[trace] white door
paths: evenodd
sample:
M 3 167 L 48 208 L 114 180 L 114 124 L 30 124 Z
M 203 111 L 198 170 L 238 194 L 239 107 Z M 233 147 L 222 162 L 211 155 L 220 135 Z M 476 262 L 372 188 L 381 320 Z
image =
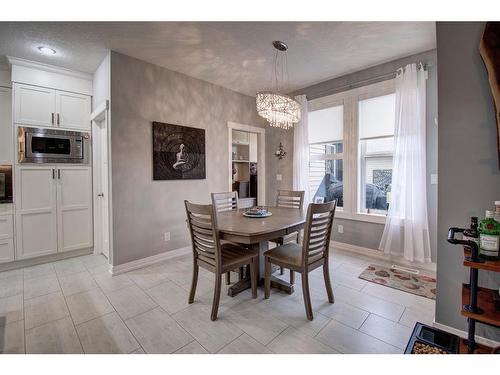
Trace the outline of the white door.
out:
M 16 166 L 15 170 L 16 202 L 16 230 L 18 259 L 22 259 L 50 254 L 57 252 L 57 195 L 56 172 L 55 166 L 49 165 L 42 166 Z
M 105 115 L 99 120 L 95 120 L 92 131 L 93 137 L 94 186 L 94 196 L 95 208 L 94 219 L 94 237 L 95 241 L 94 245 L 96 253 L 101 253 L 109 259 L 110 242 L 109 205 L 109 192 L 108 169 L 109 165 L 108 156 L 108 145 L 107 138 L 108 132 Z
M 72 128 L 86 130 L 90 130 L 90 125 L 91 103 L 90 96 L 61 91 L 56 91 L 56 126 L 63 128 Z
M 14 145 L 13 136 L 12 113 L 12 98 L 11 89 L 6 87 L 0 87 L 0 157 L 0 164 L 13 164 L 13 143 Z
M 14 84 L 14 104 L 15 112 L 14 121 L 18 124 L 50 127 L 55 125 L 55 90 L 41 87 L 21 84 Z
M 92 234 L 92 208 L 91 199 L 92 185 L 91 168 L 88 166 L 57 166 L 57 200 L 58 234 L 58 251 L 62 252 L 79 249 L 92 247 L 93 243 Z

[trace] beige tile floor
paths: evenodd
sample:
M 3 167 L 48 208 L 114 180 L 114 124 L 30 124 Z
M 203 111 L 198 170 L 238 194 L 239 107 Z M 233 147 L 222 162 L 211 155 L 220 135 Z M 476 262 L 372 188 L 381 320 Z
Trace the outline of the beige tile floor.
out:
M 321 270 L 312 271 L 310 282 L 315 319 L 311 322 L 306 321 L 301 290 L 300 276 L 297 276 L 296 292 L 292 295 L 273 291 L 269 300 L 263 300 L 263 291 L 259 290 L 258 298 L 253 300 L 248 290 L 233 298 L 227 296 L 227 286 L 223 290 L 218 320 L 212 323 L 209 319 L 213 287 L 213 275 L 201 270 L 195 304 L 187 305 L 192 265 L 190 256 L 183 256 L 164 263 L 113 277 L 108 274 L 105 257 L 91 255 L 0 273 L 0 352 L 7 353 L 269 353 L 402 353 L 416 321 L 433 323 L 435 301 L 357 279 L 359 274 L 369 263 L 385 264 L 381 261 L 332 250 L 330 262 L 335 300 L 334 305 L 327 302 Z

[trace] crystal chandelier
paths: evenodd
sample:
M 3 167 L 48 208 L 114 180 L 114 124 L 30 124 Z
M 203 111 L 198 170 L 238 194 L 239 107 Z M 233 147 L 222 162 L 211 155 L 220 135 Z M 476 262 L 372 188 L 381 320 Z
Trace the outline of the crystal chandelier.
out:
M 273 91 L 266 91 L 258 92 L 256 96 L 256 104 L 258 114 L 269 122 L 270 126 L 277 127 L 284 129 L 289 129 L 300 120 L 301 113 L 299 103 L 291 97 L 287 95 L 279 93 L 281 87 L 279 82 L 288 82 L 288 70 L 286 52 L 288 47 L 283 41 L 273 41 L 273 45 L 276 51 L 273 68 Z

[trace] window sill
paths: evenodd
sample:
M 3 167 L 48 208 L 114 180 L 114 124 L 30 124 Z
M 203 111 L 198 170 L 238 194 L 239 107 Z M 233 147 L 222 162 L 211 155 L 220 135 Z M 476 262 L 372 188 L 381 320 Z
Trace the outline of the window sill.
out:
M 349 220 L 365 222 L 380 224 L 385 224 L 386 220 L 386 216 L 384 215 L 373 214 L 355 213 L 350 213 L 342 211 L 336 211 L 335 216 L 336 217 L 340 219 L 344 219 Z

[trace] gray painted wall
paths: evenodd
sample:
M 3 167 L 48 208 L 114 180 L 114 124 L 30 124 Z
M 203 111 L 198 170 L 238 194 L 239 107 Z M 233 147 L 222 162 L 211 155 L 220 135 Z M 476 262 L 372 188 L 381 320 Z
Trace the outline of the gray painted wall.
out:
M 463 256 L 461 247 L 448 244 L 446 240 L 448 228 L 452 226 L 467 227 L 471 216 L 484 217 L 484 210 L 493 207 L 493 202 L 500 199 L 500 175 L 496 147 L 496 128 L 493 102 L 488 83 L 486 70 L 479 54 L 479 43 L 485 23 L 437 22 L 437 29 L 439 116 L 439 148 L 438 235 L 437 285 L 436 322 L 464 330 L 466 326 L 466 320 L 460 315 L 461 297 L 461 283 L 468 281 L 468 270 L 463 265 Z M 499 288 L 500 275 L 480 271 L 480 285 Z M 500 341 L 500 330 L 482 326 L 478 328 L 477 333 Z
M 226 191 L 229 175 L 227 161 L 229 157 L 227 121 L 257 126 L 268 126 L 256 113 L 254 98 L 117 53 L 111 52 L 111 109 L 113 120 L 111 137 L 112 151 L 113 229 L 113 264 L 116 265 L 190 245 L 185 219 L 184 199 L 205 204 L 210 201 L 210 192 Z M 206 129 L 206 179 L 183 181 L 152 181 L 152 120 L 202 128 Z M 277 161 L 272 154 L 281 140 L 288 149 L 291 144 L 291 134 L 267 127 L 266 138 L 267 197 L 269 201 L 274 201 L 277 187 L 291 187 L 291 167 Z M 162 234 L 167 231 L 171 231 L 171 241 L 165 243 Z M 283 181 L 278 183 L 275 177 L 277 173 L 283 174 Z
M 435 263 L 437 256 L 437 185 L 430 185 L 430 175 L 437 172 L 437 146 L 438 132 L 435 120 L 437 116 L 437 57 L 436 50 L 431 50 L 379 65 L 327 81 L 296 91 L 292 95 L 306 94 L 309 100 L 381 81 L 395 73 L 398 68 L 407 64 L 420 61 L 428 65 L 427 96 L 426 120 L 427 124 L 426 132 L 427 154 L 427 188 L 428 198 L 427 202 L 429 222 L 432 259 Z M 344 224 L 344 234 L 337 233 L 336 226 L 332 235 L 333 239 L 337 241 L 373 249 L 378 249 L 384 225 L 350 220 L 335 219 L 335 225 Z

